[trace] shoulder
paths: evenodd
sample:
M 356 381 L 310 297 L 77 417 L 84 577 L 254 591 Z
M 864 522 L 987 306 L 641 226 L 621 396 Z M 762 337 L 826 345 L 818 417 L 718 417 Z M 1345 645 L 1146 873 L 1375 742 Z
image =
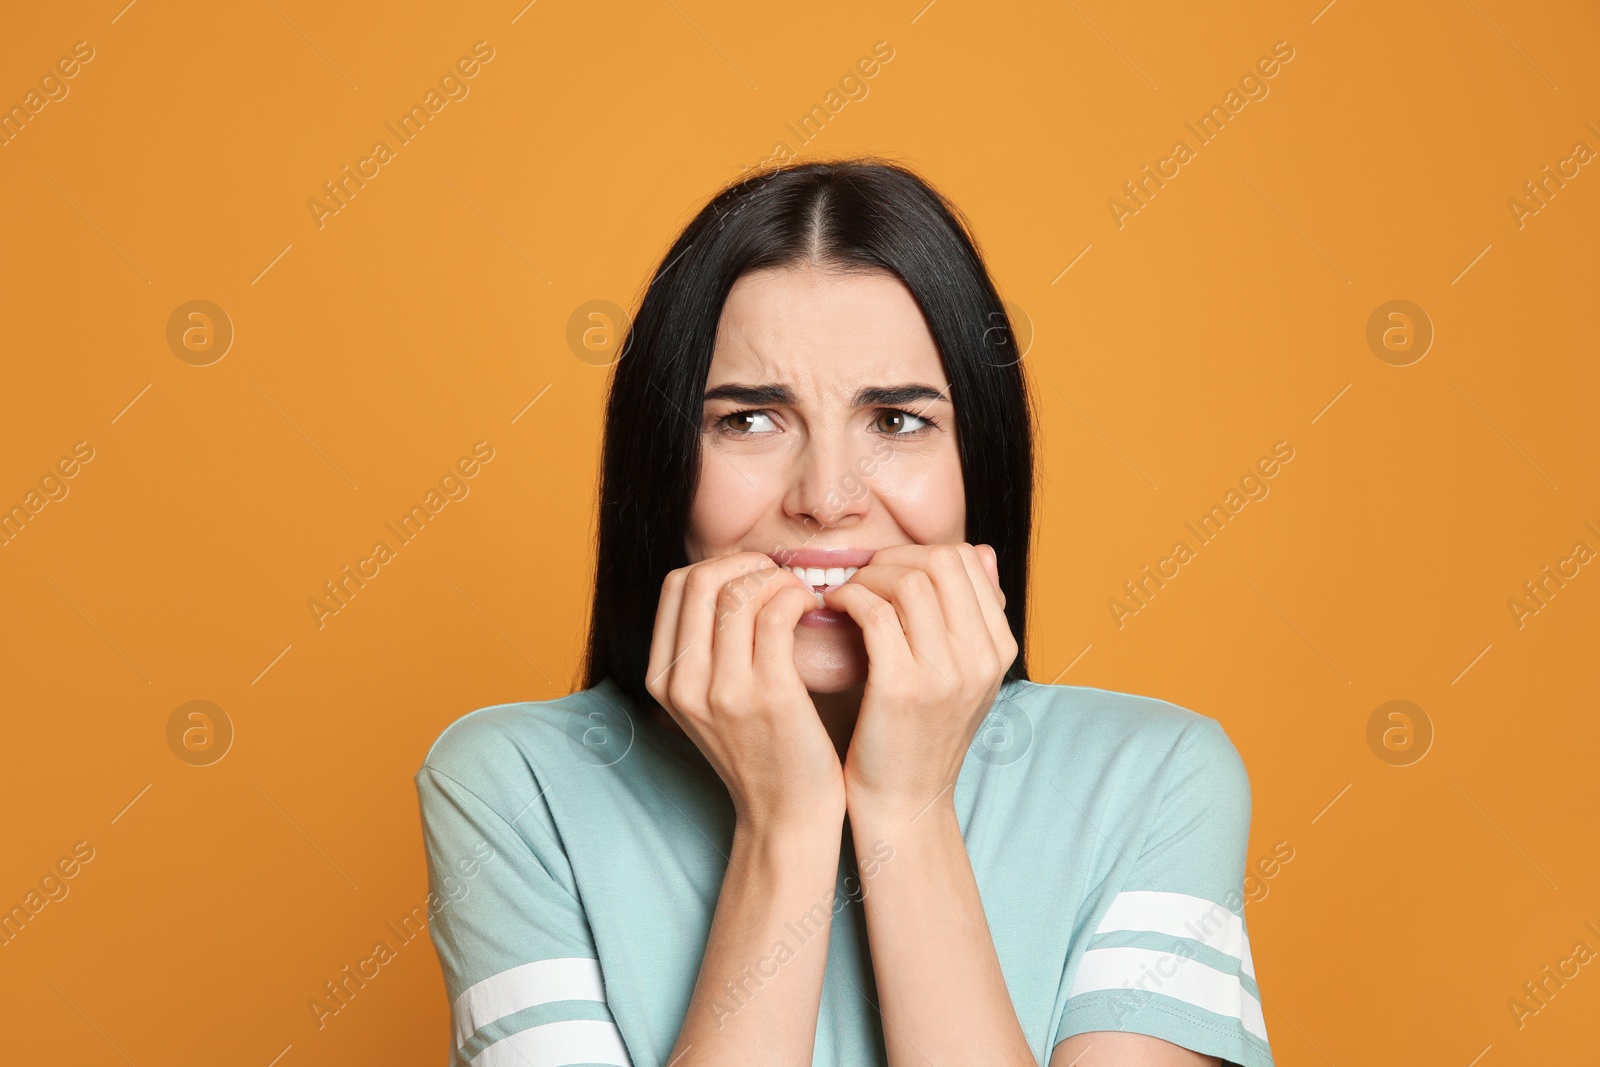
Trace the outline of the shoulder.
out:
M 528 785 L 569 754 L 566 746 L 581 747 L 585 742 L 585 732 L 593 730 L 597 721 L 616 718 L 617 707 L 607 699 L 601 686 L 546 700 L 513 702 L 486 706 L 467 712 L 447 725 L 431 744 L 415 776 L 442 775 L 488 799 L 493 794 L 525 795 Z
M 1212 791 L 1242 796 L 1248 806 L 1249 780 L 1242 758 L 1219 720 L 1168 700 L 1145 695 L 1087 686 L 1048 684 L 1022 680 L 1009 684 L 995 709 L 1021 729 L 1030 731 L 1046 762 L 1056 768 L 1065 763 L 1078 770 L 1097 769 L 1092 776 L 1101 786 L 1120 785 L 1159 797 L 1190 786 L 1197 775 L 1209 781 Z
M 1020 680 L 1008 684 L 996 707 L 1004 705 L 1026 716 L 1030 721 L 1054 733 L 1069 735 L 1077 745 L 1088 743 L 1121 749 L 1130 745 L 1145 753 L 1198 747 L 1203 755 L 1215 755 L 1220 747 L 1233 748 L 1219 720 L 1162 698 L 1087 686 L 1051 684 Z

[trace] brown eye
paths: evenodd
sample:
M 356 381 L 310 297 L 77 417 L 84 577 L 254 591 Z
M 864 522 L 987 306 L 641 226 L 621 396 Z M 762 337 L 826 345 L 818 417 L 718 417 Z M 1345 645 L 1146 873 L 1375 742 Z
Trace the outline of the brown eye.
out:
M 931 425 L 931 420 L 899 409 L 883 409 L 879 412 L 876 425 L 881 431 L 890 435 L 909 435 L 917 433 Z
M 722 426 L 727 428 L 724 432 L 730 435 L 751 435 L 772 432 L 770 415 L 760 410 L 748 410 L 731 413 L 718 421 Z M 758 430 L 754 428 L 763 420 L 768 428 Z

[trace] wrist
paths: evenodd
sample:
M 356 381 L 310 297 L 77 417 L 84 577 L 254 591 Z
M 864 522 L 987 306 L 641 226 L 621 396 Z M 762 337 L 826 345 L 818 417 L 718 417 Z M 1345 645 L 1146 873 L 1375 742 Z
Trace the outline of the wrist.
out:
M 842 821 L 830 831 L 822 824 L 798 824 L 784 827 L 736 822 L 730 851 L 728 878 L 737 870 L 746 887 L 767 901 L 769 906 L 777 906 L 781 899 L 792 899 L 797 892 L 808 899 L 834 883 L 840 859 L 842 843 Z
M 735 812 L 735 839 L 768 852 L 783 854 L 809 851 L 815 849 L 831 849 L 836 853 L 842 839 L 845 806 L 842 799 L 838 804 L 820 804 L 802 812 Z
M 885 832 L 929 828 L 956 821 L 953 783 L 931 797 L 913 797 L 878 795 L 861 790 L 852 790 L 847 795 L 847 811 L 853 830 L 857 831 L 868 826 L 880 828 Z

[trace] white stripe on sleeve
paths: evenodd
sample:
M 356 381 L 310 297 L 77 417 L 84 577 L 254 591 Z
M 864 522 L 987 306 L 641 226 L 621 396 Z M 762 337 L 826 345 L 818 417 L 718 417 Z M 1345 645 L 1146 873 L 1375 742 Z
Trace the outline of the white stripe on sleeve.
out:
M 1243 985 L 1239 977 L 1196 960 L 1192 951 L 1184 951 L 1181 944 L 1168 951 L 1128 946 L 1090 949 L 1084 953 L 1068 996 L 1104 989 L 1163 994 L 1220 1015 L 1238 1019 L 1247 1031 L 1266 1042 L 1267 1038 L 1261 1003 Z M 1239 960 L 1241 973 L 1256 979 L 1247 935 L 1242 918 L 1221 904 L 1189 894 L 1159 891 L 1123 891 L 1116 896 L 1095 931 L 1096 935 L 1114 932 L 1156 933 L 1201 944 Z
M 1224 973 L 1182 953 L 1124 946 L 1089 950 L 1084 953 L 1068 997 L 1097 990 L 1116 990 L 1135 996 L 1157 994 L 1173 998 L 1222 1016 L 1239 1020 L 1245 1029 L 1263 1041 L 1267 1040 L 1263 1015 L 1259 1003 L 1245 991 L 1237 975 Z
M 490 1044 L 471 1060 L 471 1067 L 558 1067 L 571 1064 L 602 1064 L 632 1067 L 620 1034 L 614 1023 L 601 1020 L 575 1020 L 545 1024 L 521 1031 Z
M 1182 893 L 1155 891 L 1125 891 L 1118 894 L 1096 930 L 1097 934 L 1112 931 L 1150 931 L 1193 940 L 1244 961 L 1248 961 L 1248 949 L 1242 919 L 1226 906 L 1203 898 Z M 1254 979 L 1253 967 L 1247 966 L 1246 971 Z
M 461 993 L 452 1006 L 456 1048 L 460 1048 L 480 1028 L 498 1019 L 535 1005 L 564 1000 L 606 1001 L 598 959 L 573 957 L 542 960 L 519 965 L 477 982 Z M 611 1027 L 615 1032 L 614 1023 L 600 1022 L 576 1022 L 571 1025 Z M 548 1027 L 535 1027 L 531 1032 L 542 1031 Z M 593 1062 L 614 1062 L 601 1059 Z

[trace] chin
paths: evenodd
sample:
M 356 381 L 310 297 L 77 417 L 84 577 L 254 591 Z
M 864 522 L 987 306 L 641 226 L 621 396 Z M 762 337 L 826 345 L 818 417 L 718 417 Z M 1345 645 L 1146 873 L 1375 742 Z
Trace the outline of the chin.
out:
M 805 635 L 803 631 L 796 631 L 795 664 L 799 678 L 809 692 L 818 693 L 838 692 L 862 685 L 867 678 L 868 658 L 860 631 L 852 627 L 848 632 Z

